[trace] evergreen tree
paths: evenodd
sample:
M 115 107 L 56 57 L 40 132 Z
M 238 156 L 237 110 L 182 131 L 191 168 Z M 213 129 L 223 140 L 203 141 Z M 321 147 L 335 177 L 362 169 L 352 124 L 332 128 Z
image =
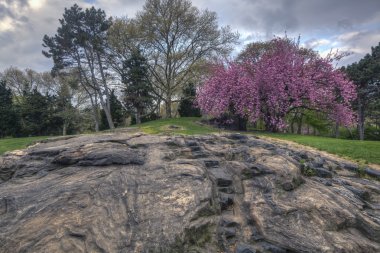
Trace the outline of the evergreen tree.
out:
M 98 114 L 98 103 L 99 101 L 106 115 L 108 124 L 110 128 L 114 128 L 113 122 L 110 111 L 109 79 L 107 78 L 110 74 L 107 69 L 107 59 L 109 59 L 107 37 L 107 32 L 112 24 L 111 18 L 108 18 L 103 10 L 92 7 L 84 10 L 75 3 L 70 9 L 66 8 L 62 19 L 60 19 L 60 26 L 57 30 L 57 34 L 51 37 L 45 35 L 43 39 L 43 46 L 47 49 L 42 52 L 47 58 L 52 58 L 54 62 L 54 66 L 52 70 L 55 73 L 62 73 L 62 71 L 70 71 L 74 69 L 78 70 L 79 82 L 86 91 L 92 104 L 96 130 L 99 123 Z
M 194 102 L 196 94 L 196 90 L 194 85 L 191 83 L 184 88 L 182 97 L 181 98 L 178 111 L 181 117 L 200 117 L 201 115 L 200 110 L 194 106 Z
M 124 62 L 123 66 L 124 72 L 122 76 L 122 81 L 125 85 L 124 94 L 125 103 L 128 109 L 135 114 L 137 124 L 141 124 L 141 118 L 148 107 L 152 105 L 153 101 L 153 97 L 151 93 L 152 89 L 153 89 L 148 77 L 148 66 L 147 61 L 140 51 L 136 50 L 137 51 L 133 51 L 131 57 Z
M 49 118 L 48 116 L 50 111 L 50 108 L 48 99 L 35 89 L 29 93 L 25 93 L 22 99 L 22 103 L 20 105 L 20 114 L 22 121 L 22 135 L 42 135 L 47 134 L 48 130 Z
M 364 139 L 365 121 L 371 114 L 379 109 L 378 105 L 380 100 L 380 42 L 376 47 L 372 47 L 371 54 L 368 54 L 358 62 L 352 64 L 342 69 L 344 69 L 350 78 L 356 86 L 358 96 L 355 105 L 357 111 L 358 121 L 358 129 L 360 141 Z
M 11 135 L 12 136 L 16 134 L 18 129 L 19 124 L 18 120 L 18 116 L 13 105 L 12 96 L 12 92 L 10 88 L 7 88 L 6 83 L 5 81 L 0 81 L 0 138 L 3 137 Z

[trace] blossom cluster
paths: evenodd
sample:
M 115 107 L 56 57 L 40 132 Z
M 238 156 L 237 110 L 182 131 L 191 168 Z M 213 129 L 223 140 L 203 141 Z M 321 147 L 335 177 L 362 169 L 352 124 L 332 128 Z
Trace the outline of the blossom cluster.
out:
M 199 89 L 197 95 L 197 104 L 204 113 L 217 117 L 233 108 L 234 112 L 254 122 L 261 118 L 265 122 L 267 129 L 275 131 L 283 129 L 287 126 L 285 120 L 286 115 L 295 109 L 300 108 L 319 111 L 327 113 L 331 119 L 342 125 L 348 125 L 353 122 L 355 118 L 351 106 L 352 101 L 356 98 L 355 86 L 345 75 L 342 71 L 334 68 L 330 58 L 323 58 L 315 53 L 307 53 L 299 48 L 298 44 L 285 39 L 278 38 L 271 41 L 273 46 L 265 52 L 258 61 L 246 61 L 242 63 L 235 62 L 216 66 L 212 74 Z

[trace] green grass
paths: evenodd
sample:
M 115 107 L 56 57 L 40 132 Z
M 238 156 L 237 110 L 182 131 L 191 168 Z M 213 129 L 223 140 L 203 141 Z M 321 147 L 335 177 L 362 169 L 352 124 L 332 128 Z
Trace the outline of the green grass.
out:
M 292 141 L 303 145 L 308 146 L 353 160 L 360 162 L 367 162 L 376 164 L 380 164 L 380 141 L 363 141 L 338 139 L 325 137 L 275 133 L 254 133 L 255 135 L 264 136 L 286 140 Z M 148 134 L 158 134 L 162 133 L 167 134 L 183 134 L 187 135 L 202 134 L 217 133 L 221 130 L 205 125 L 198 124 L 200 118 L 176 118 L 174 119 L 163 119 L 144 123 L 139 126 L 140 130 Z M 179 129 L 170 128 L 170 126 L 177 126 Z
M 254 133 L 258 136 L 264 136 L 286 140 L 292 141 L 300 144 L 316 148 L 316 149 L 328 152 L 334 154 L 360 162 L 366 161 L 370 163 L 380 164 L 380 141 L 367 141 L 349 140 L 315 136 L 311 136 L 291 134 L 265 133 Z
M 16 150 L 19 149 L 23 149 L 32 144 L 40 140 L 42 140 L 47 138 L 49 137 L 43 136 L 40 136 L 36 137 L 32 137 L 14 138 L 10 138 L 0 139 L 0 155 L 8 151 Z
M 193 135 L 197 135 L 213 133 L 219 132 L 219 129 L 214 128 L 210 126 L 199 124 L 200 118 L 194 117 L 186 117 L 182 118 L 164 119 L 143 123 L 137 127 L 145 133 L 150 134 L 161 134 L 159 133 L 168 134 L 176 134 Z
M 260 136 L 264 136 L 291 141 L 308 146 L 360 162 L 367 162 L 376 164 L 380 164 L 380 141 L 366 141 L 348 140 L 314 136 L 310 136 L 290 134 L 268 133 L 260 133 L 254 132 L 253 134 Z M 221 130 L 205 125 L 199 124 L 200 118 L 193 117 L 195 118 L 183 118 L 165 119 L 148 122 L 141 124 L 135 128 L 138 130 L 148 134 L 173 134 L 198 135 L 223 132 Z M 49 137 L 28 137 L 26 138 L 16 138 L 0 139 L 0 154 L 3 154 L 4 152 L 18 149 L 22 149 L 37 141 L 48 138 Z

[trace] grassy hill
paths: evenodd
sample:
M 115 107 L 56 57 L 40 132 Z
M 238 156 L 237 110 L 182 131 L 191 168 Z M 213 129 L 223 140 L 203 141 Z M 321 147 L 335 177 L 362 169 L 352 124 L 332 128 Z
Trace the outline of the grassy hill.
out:
M 253 134 L 258 136 L 262 136 L 280 139 L 291 141 L 344 157 L 361 162 L 367 162 L 376 164 L 380 164 L 380 141 L 364 141 L 339 139 L 324 137 L 289 134 L 248 132 L 247 134 Z M 198 118 L 177 118 L 173 119 L 163 119 L 144 123 L 137 127 L 133 127 L 137 130 L 149 134 L 181 134 L 188 135 L 217 133 L 221 133 L 221 130 L 200 123 Z M 10 150 L 21 149 L 39 140 L 48 138 L 46 137 L 30 137 L 28 138 L 18 138 L 0 139 L 0 154 Z

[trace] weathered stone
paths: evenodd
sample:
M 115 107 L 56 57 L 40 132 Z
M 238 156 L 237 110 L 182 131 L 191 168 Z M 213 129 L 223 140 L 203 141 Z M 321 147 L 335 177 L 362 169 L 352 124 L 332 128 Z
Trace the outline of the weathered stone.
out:
M 154 252 L 183 253 L 234 252 L 244 253 L 261 252 L 283 253 L 298 252 L 326 253 L 341 252 L 380 252 L 380 181 L 357 177 L 357 168 L 349 162 L 335 161 L 319 152 L 304 151 L 274 142 L 241 135 L 184 137 L 180 136 L 153 136 L 119 132 L 59 139 L 33 146 L 21 152 L 12 152 L 0 157 L 0 253 L 36 252 Z M 371 167 L 363 171 L 376 177 L 377 171 Z M 308 169 L 311 177 L 302 176 L 300 166 L 303 173 Z
M 284 190 L 286 191 L 290 191 L 295 189 L 295 185 L 291 182 L 287 181 L 283 183 L 281 184 L 283 185 L 281 185 Z
M 228 138 L 234 140 L 246 140 L 249 138 L 245 135 L 241 134 L 236 133 L 238 134 L 230 134 L 226 136 Z
M 314 168 L 315 171 L 317 176 L 319 177 L 328 178 L 332 178 L 333 176 L 332 172 L 323 168 Z
M 208 168 L 213 167 L 218 167 L 219 165 L 219 161 L 215 160 L 205 160 L 204 162 L 206 167 Z
M 363 200 L 370 200 L 370 194 L 368 190 L 359 189 L 352 186 L 344 186 L 356 195 Z
M 222 194 L 221 192 L 220 197 L 220 201 L 219 201 L 221 208 L 222 211 L 229 209 L 229 207 L 233 205 L 234 203 L 233 198 L 232 196 L 227 194 Z
M 273 173 L 267 166 L 260 164 L 256 164 L 252 165 L 247 168 L 243 169 L 242 173 L 242 178 L 245 179 L 251 179 L 254 177 L 271 174 L 273 174 Z
M 370 168 L 366 168 L 365 167 L 364 172 L 370 176 L 380 179 L 380 172 L 379 170 L 375 170 Z
M 222 217 L 221 223 L 220 223 L 222 227 L 238 227 L 239 225 L 236 221 L 232 220 L 231 219 Z
M 236 236 L 236 229 L 234 228 L 224 228 L 223 231 L 223 235 L 226 239 L 230 239 Z
M 252 246 L 245 244 L 238 244 L 236 248 L 235 253 L 256 253 L 256 251 Z

